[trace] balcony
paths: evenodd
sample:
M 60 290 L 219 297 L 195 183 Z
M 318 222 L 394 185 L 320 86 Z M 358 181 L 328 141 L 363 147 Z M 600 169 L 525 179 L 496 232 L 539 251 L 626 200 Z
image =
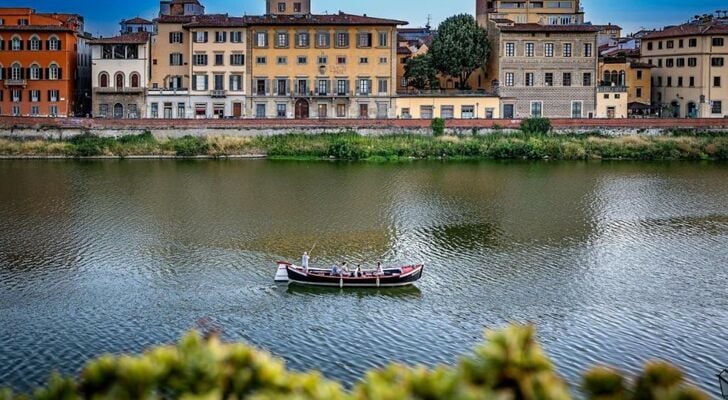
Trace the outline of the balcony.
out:
M 624 93 L 628 91 L 628 86 L 618 85 L 613 86 L 609 85 L 601 85 L 597 87 L 598 94 L 599 93 Z
M 226 90 L 212 90 L 211 93 L 211 97 L 214 98 L 224 98 L 228 95 L 227 94 Z
M 143 93 L 145 89 L 141 87 L 125 87 L 121 88 L 111 87 L 98 87 L 93 89 L 95 93 L 104 94 L 136 94 Z
M 7 79 L 4 81 L 5 87 L 16 87 L 20 86 L 24 88 L 27 86 L 27 80 L 23 79 Z

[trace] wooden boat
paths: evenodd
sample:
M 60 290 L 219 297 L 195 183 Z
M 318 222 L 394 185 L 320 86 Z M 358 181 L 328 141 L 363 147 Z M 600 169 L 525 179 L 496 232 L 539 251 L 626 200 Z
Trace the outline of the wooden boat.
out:
M 356 276 L 354 272 L 333 275 L 332 270 L 311 268 L 306 271 L 303 267 L 297 266 L 287 262 L 278 262 L 277 282 L 287 282 L 304 285 L 349 288 L 372 288 L 399 287 L 412 285 L 422 277 L 424 265 L 413 265 L 396 268 L 387 268 L 383 270 L 383 274 L 378 274 L 373 271 L 363 271 L 362 276 Z

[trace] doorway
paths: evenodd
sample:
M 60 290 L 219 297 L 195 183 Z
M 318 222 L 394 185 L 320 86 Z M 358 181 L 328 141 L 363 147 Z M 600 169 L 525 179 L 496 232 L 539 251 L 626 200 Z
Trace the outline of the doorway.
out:
M 305 119 L 309 118 L 309 104 L 307 100 L 303 99 L 300 99 L 296 101 L 295 106 L 295 118 L 298 119 Z
M 369 118 L 368 108 L 368 104 L 360 104 L 359 107 L 360 113 L 360 118 Z
M 697 118 L 698 116 L 698 112 L 696 104 L 694 102 L 690 102 L 687 106 L 687 117 L 690 118 Z
M 327 117 L 327 104 L 319 104 L 318 107 L 318 117 L 322 119 L 328 118 Z
M 113 114 L 114 112 L 114 118 L 119 119 L 125 118 L 124 117 L 124 109 L 122 104 L 118 103 L 114 105 Z
M 513 119 L 514 117 L 514 105 L 512 104 L 504 104 L 503 107 L 503 118 L 508 119 Z
M 237 118 L 241 118 L 242 116 L 242 103 L 233 103 L 233 117 Z
M 678 102 L 674 101 L 671 104 L 671 110 L 672 118 L 679 118 L 680 116 L 680 105 Z

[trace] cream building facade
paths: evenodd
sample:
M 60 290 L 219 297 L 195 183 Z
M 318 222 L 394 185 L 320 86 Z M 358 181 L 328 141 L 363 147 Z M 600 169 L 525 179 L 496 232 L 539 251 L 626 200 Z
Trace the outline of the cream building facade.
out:
M 660 31 L 651 32 L 643 37 L 641 47 L 641 61 L 652 66 L 653 85 L 652 96 L 653 105 L 660 107 L 664 116 L 679 118 L 723 118 L 728 116 L 728 24 L 728 18 L 702 18 L 690 23 L 666 28 Z
M 430 119 L 434 118 L 453 119 L 501 119 L 500 108 L 500 99 L 496 96 L 478 95 L 460 95 L 443 93 L 435 95 L 400 95 L 396 100 L 396 117 L 402 119 Z
M 584 13 L 579 0 L 550 1 L 542 0 L 476 0 L 476 14 L 481 25 L 485 25 L 487 20 L 502 21 L 507 20 L 514 23 L 532 23 L 554 25 L 584 24 Z

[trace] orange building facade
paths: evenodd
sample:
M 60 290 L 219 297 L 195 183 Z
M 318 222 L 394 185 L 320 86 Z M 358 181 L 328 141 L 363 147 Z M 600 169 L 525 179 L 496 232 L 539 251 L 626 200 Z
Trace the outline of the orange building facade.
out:
M 41 116 L 64 117 L 74 115 L 78 100 L 75 89 L 78 63 L 78 33 L 83 31 L 83 18 L 77 15 L 63 14 L 40 14 L 29 8 L 0 8 L 0 116 Z

